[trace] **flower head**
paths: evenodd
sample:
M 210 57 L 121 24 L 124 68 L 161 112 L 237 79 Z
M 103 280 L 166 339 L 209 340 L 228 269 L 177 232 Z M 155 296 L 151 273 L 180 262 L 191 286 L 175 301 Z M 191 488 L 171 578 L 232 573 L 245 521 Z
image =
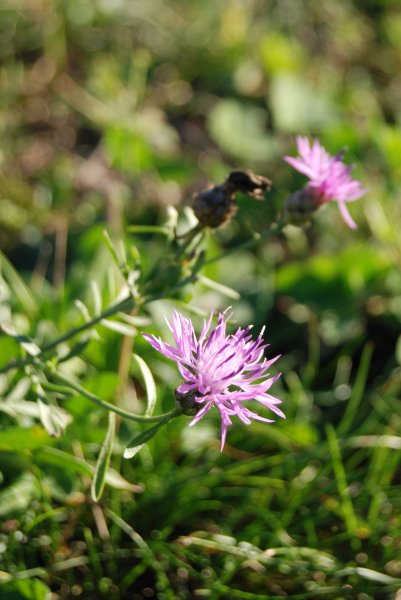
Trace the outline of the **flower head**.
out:
M 257 414 L 244 406 L 244 401 L 255 400 L 281 417 L 285 416 L 277 406 L 282 401 L 267 393 L 280 374 L 268 378 L 268 369 L 280 356 L 267 360 L 264 356 L 264 349 L 268 346 L 263 339 L 263 329 L 255 341 L 250 334 L 251 326 L 244 329 L 238 328 L 234 334 L 226 334 L 226 324 L 231 315 L 227 311 L 219 314 L 217 326 L 211 329 L 213 311 L 205 323 L 198 339 L 191 321 L 175 310 L 171 324 L 167 322 L 175 340 L 175 347 L 152 335 L 144 335 L 145 339 L 158 351 L 170 359 L 176 361 L 184 381 L 176 390 L 177 400 L 183 405 L 182 400 L 186 399 L 187 414 L 195 415 L 189 426 L 196 424 L 214 405 L 219 410 L 222 421 L 222 430 L 221 449 L 223 449 L 228 426 L 232 424 L 231 417 L 235 415 L 245 424 L 249 425 L 252 419 L 268 422 L 274 422 Z
M 352 166 L 345 165 L 342 160 L 343 151 L 332 157 L 321 145 L 317 138 L 311 144 L 307 137 L 297 136 L 296 140 L 299 157 L 284 156 L 284 160 L 297 170 L 310 178 L 306 188 L 314 195 L 317 207 L 332 200 L 337 201 L 342 216 L 347 225 L 353 229 L 357 227 L 348 211 L 346 203 L 358 199 L 365 194 L 366 190 L 359 181 L 355 180 L 351 177 Z
M 271 188 L 271 181 L 265 177 L 256 174 L 249 170 L 232 171 L 227 178 L 222 184 L 214 186 L 201 192 L 194 197 L 192 204 L 195 215 L 203 227 L 216 228 L 224 224 L 229 222 L 236 212 L 237 208 L 235 201 L 237 192 L 241 192 L 256 200 L 263 200 L 265 193 Z

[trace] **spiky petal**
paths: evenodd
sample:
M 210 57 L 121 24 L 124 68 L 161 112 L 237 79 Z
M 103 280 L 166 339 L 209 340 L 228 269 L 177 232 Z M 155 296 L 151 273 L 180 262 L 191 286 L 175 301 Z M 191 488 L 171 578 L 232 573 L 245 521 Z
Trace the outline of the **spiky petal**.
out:
M 245 329 L 239 328 L 232 334 L 227 334 L 226 325 L 231 315 L 228 311 L 219 314 L 216 327 L 212 328 L 213 312 L 205 323 L 198 338 L 196 335 L 191 321 L 176 310 L 173 314 L 172 323 L 168 323 L 175 342 L 174 346 L 152 335 L 142 335 L 158 352 L 177 363 L 183 382 L 177 389 L 177 398 L 187 394 L 199 407 L 189 426 L 195 425 L 214 405 L 219 410 L 222 422 L 221 437 L 221 450 L 224 446 L 228 427 L 232 422 L 231 417 L 236 416 L 245 424 L 249 425 L 252 419 L 270 423 L 272 420 L 255 413 L 244 405 L 245 401 L 254 400 L 284 419 L 284 414 L 277 406 L 282 401 L 267 392 L 280 375 L 269 377 L 268 369 L 280 356 L 267 360 L 264 356 L 265 344 L 262 336 L 263 332 L 254 340 L 250 334 L 251 326 Z
M 317 206 L 333 200 L 337 201 L 342 217 L 349 227 L 353 229 L 357 227 L 348 210 L 346 203 L 356 200 L 363 196 L 367 191 L 360 182 L 352 178 L 351 173 L 353 166 L 346 166 L 342 160 L 342 151 L 333 157 L 326 151 L 317 139 L 311 143 L 307 137 L 297 136 L 296 140 L 299 157 L 284 156 L 284 160 L 294 168 L 308 177 L 309 181 L 306 187 L 313 193 Z

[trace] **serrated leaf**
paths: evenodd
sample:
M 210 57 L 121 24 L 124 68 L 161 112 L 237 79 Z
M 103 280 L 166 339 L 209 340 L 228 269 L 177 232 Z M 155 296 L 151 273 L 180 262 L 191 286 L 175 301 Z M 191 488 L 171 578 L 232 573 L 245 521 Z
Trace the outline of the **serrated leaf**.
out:
M 91 488 L 91 493 L 92 499 L 96 502 L 101 498 L 105 484 L 107 471 L 109 464 L 113 446 L 115 433 L 115 413 L 109 411 L 109 421 L 106 436 L 99 455 L 96 465 Z
M 133 357 L 137 363 L 139 367 L 145 384 L 147 403 L 147 407 L 145 412 L 145 416 L 152 416 L 156 403 L 157 396 L 156 385 L 152 374 L 148 366 L 144 360 L 139 356 L 133 353 Z

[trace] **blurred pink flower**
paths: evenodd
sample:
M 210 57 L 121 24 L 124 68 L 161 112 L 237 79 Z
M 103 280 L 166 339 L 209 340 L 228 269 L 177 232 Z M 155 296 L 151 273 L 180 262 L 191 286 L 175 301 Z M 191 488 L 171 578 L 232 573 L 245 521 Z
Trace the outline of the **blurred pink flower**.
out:
M 299 157 L 284 156 L 284 160 L 297 170 L 309 178 L 307 189 L 312 192 L 318 206 L 333 200 L 337 200 L 342 217 L 349 227 L 355 230 L 357 226 L 348 211 L 346 203 L 358 199 L 365 194 L 366 190 L 359 181 L 355 180 L 351 177 L 352 166 L 345 165 L 342 161 L 342 151 L 333 157 L 323 148 L 316 138 L 311 145 L 307 137 L 297 136 L 296 140 Z
M 184 381 L 176 390 L 177 399 L 187 414 L 195 415 L 189 426 L 196 424 L 214 405 L 220 412 L 222 421 L 221 442 L 221 450 L 224 446 L 228 426 L 232 424 L 231 417 L 237 415 L 244 424 L 249 425 L 253 419 L 270 423 L 274 421 L 256 414 L 243 405 L 244 401 L 255 400 L 281 417 L 285 418 L 283 412 L 276 406 L 282 402 L 267 392 L 281 374 L 268 378 L 268 369 L 280 356 L 267 361 L 264 357 L 264 349 L 269 345 L 263 343 L 263 329 L 255 341 L 250 334 L 251 326 L 244 329 L 238 328 L 234 334 L 226 334 L 226 323 L 232 315 L 226 311 L 219 314 L 217 326 L 211 329 L 213 311 L 204 325 L 198 340 L 194 331 L 192 322 L 177 311 L 173 313 L 172 325 L 167 322 L 175 341 L 175 347 L 152 335 L 143 336 L 156 350 L 170 359 L 176 361 Z

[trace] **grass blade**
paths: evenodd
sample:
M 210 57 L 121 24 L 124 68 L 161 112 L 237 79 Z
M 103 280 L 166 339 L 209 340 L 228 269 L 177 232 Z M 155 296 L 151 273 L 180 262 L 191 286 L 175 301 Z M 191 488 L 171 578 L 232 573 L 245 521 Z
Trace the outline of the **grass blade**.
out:
M 338 491 L 340 498 L 343 517 L 348 533 L 353 537 L 352 542 L 359 544 L 359 539 L 356 537 L 358 525 L 352 502 L 348 490 L 348 485 L 344 465 L 341 457 L 341 453 L 337 436 L 332 424 L 328 424 L 326 428 L 327 439 Z
M 145 416 L 150 416 L 153 414 L 156 403 L 157 395 L 155 382 L 152 374 L 148 366 L 144 360 L 139 356 L 133 353 L 133 357 L 138 365 L 145 385 L 147 402 L 147 407 L 145 412 Z
M 373 351 L 373 345 L 369 343 L 365 345 L 361 358 L 352 393 L 341 421 L 337 429 L 338 435 L 339 437 L 343 437 L 350 429 L 353 423 L 365 390 L 366 382 L 368 373 Z
M 94 475 L 91 488 L 91 493 L 92 499 L 96 502 L 99 500 L 103 492 L 106 479 L 106 475 L 110 460 L 115 434 L 115 413 L 109 412 L 109 421 L 108 428 L 104 442 L 101 449 L 95 469 Z
M 35 313 L 37 310 L 37 302 L 32 292 L 11 263 L 1 250 L 0 253 L 0 264 L 1 270 L 5 278 L 23 307 L 28 313 Z

